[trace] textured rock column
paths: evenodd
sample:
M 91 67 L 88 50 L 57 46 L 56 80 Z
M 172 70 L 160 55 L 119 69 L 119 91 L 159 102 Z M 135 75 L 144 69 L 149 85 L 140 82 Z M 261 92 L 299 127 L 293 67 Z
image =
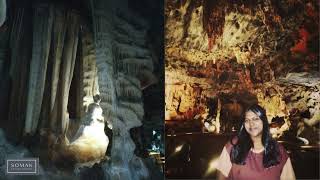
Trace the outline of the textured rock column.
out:
M 117 117 L 117 100 L 115 86 L 115 78 L 116 72 L 114 69 L 114 60 L 115 58 L 112 51 L 113 41 L 113 17 L 115 5 L 111 2 L 105 2 L 102 0 L 95 0 L 92 5 L 93 11 L 94 37 L 95 43 L 96 57 L 96 61 L 98 76 L 99 89 L 101 100 L 100 105 L 104 111 L 105 120 L 115 122 L 120 120 Z M 118 128 L 120 127 L 116 127 L 115 131 L 119 131 Z M 116 170 L 115 173 L 119 173 Z
M 119 1 L 114 4 L 96 0 L 93 4 L 93 16 L 95 35 L 96 53 L 99 81 L 100 96 L 103 98 L 100 104 L 105 114 L 105 119 L 111 121 L 113 128 L 113 136 L 111 154 L 111 163 L 106 165 L 105 170 L 107 174 L 107 178 L 118 180 L 125 179 L 132 180 L 145 179 L 148 177 L 148 173 L 141 159 L 134 154 L 135 145 L 132 140 L 129 132 L 131 128 L 141 126 L 144 113 L 142 99 L 142 79 L 146 79 L 145 74 L 152 75 L 153 67 L 152 59 L 149 50 L 145 44 L 146 32 L 146 28 L 144 23 L 127 9 L 127 1 Z
M 53 19 L 53 10 L 51 6 L 47 4 L 35 4 L 35 10 L 33 20 L 34 27 L 33 34 L 33 41 L 32 58 L 30 66 L 29 87 L 27 105 L 27 112 L 25 124 L 25 133 L 34 134 L 37 128 L 38 123 L 40 114 L 43 96 L 46 76 L 47 65 L 50 46 L 51 38 L 51 34 Z
M 82 64 L 83 66 L 82 70 L 83 78 L 83 104 L 84 112 L 87 112 L 87 107 L 88 109 L 89 104 L 93 103 L 93 97 L 95 94 L 99 94 L 98 81 L 97 72 L 96 57 L 95 52 L 93 35 L 92 33 L 87 26 L 83 26 L 82 29 L 81 33 L 82 41 L 82 54 L 83 60 Z
M 153 61 L 151 55 L 150 50 L 146 45 L 146 32 L 148 28 L 142 18 L 138 16 L 128 9 L 124 8 L 128 6 L 121 5 L 121 9 L 116 14 L 115 19 L 116 37 L 126 37 L 127 40 L 115 38 L 115 44 L 114 53 L 117 60 L 117 66 L 118 74 L 116 86 L 116 90 L 118 97 L 118 104 L 119 118 L 126 128 L 121 130 L 124 135 L 114 138 L 113 146 L 118 148 L 114 149 L 114 153 L 119 155 L 126 159 L 129 167 L 132 179 L 148 179 L 149 174 L 142 160 L 134 154 L 135 145 L 131 138 L 130 134 L 125 133 L 132 128 L 141 126 L 144 114 L 142 94 L 142 88 L 147 86 L 155 82 L 155 79 L 153 73 Z M 121 148 L 121 144 L 127 148 L 126 152 L 118 152 Z M 121 137 L 126 141 L 121 142 Z
M 106 120 L 110 120 L 113 126 L 113 137 L 111 155 L 111 163 L 106 169 L 108 178 L 115 180 L 126 179 L 128 180 L 133 179 L 129 170 L 128 161 L 132 158 L 132 142 L 126 126 L 117 116 L 118 101 L 116 96 L 115 81 L 116 72 L 114 68 L 115 64 L 115 58 L 113 52 L 113 38 L 114 34 L 113 16 L 115 12 L 113 8 L 117 7 L 111 2 L 105 2 L 97 0 L 93 2 L 93 18 L 95 35 L 96 55 L 96 60 L 98 69 L 99 83 L 99 88 L 101 99 L 100 104 L 104 112 L 105 118 Z M 125 143 L 130 141 L 131 143 Z

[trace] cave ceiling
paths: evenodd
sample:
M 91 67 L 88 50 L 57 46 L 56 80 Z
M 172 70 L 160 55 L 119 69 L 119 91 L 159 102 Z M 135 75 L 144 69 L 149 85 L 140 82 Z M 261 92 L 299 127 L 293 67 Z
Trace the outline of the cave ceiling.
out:
M 301 1 L 287 0 L 275 1 L 271 0 L 263 1 L 212 1 L 179 0 L 165 2 L 165 41 L 166 115 L 166 120 L 185 120 L 194 118 L 198 113 L 203 114 L 215 107 L 209 105 L 211 100 L 221 99 L 223 109 L 235 112 L 240 110 L 253 103 L 258 103 L 267 109 L 269 122 L 276 117 L 283 117 L 290 127 L 290 114 L 293 109 L 299 109 L 299 111 L 309 111 L 310 115 L 309 119 L 315 118 L 319 122 L 319 88 L 320 84 L 319 67 L 319 1 Z

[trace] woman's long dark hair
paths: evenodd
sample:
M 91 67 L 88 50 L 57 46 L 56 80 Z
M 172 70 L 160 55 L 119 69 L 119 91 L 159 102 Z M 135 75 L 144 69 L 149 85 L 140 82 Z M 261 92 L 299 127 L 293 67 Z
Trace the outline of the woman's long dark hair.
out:
M 233 147 L 231 151 L 231 161 L 236 164 L 244 165 L 245 164 L 245 160 L 250 150 L 253 146 L 253 143 L 250 137 L 250 136 L 245 129 L 244 126 L 245 113 L 249 111 L 251 111 L 257 115 L 261 119 L 263 123 L 262 142 L 262 143 L 264 147 L 263 162 L 263 166 L 266 168 L 279 164 L 280 160 L 279 159 L 280 155 L 279 148 L 276 141 L 273 139 L 271 135 L 269 130 L 269 126 L 266 114 L 266 112 L 261 106 L 257 105 L 251 105 L 243 114 L 243 116 L 240 129 L 237 136 L 237 140 L 236 144 L 233 144 L 233 139 L 231 139 L 231 143 Z

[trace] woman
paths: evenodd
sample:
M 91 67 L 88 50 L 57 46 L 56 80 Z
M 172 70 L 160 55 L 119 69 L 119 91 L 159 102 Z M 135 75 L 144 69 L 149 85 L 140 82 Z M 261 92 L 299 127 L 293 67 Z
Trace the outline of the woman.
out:
M 254 105 L 246 109 L 240 130 L 237 137 L 233 138 L 230 142 L 226 144 L 220 156 L 217 167 L 218 171 L 218 179 L 254 180 L 295 180 L 295 176 L 290 159 L 283 146 L 277 143 L 271 136 L 265 110 L 258 105 Z

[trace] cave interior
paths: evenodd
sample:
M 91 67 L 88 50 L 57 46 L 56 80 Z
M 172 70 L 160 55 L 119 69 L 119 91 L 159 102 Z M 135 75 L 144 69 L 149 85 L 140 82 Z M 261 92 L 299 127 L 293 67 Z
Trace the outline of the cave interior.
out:
M 266 110 L 272 136 L 287 146 L 292 153 L 297 178 L 319 178 L 319 169 L 320 99 L 320 70 L 319 47 L 319 1 L 311 0 L 298 1 L 294 0 L 242 0 L 238 1 L 210 0 L 197 1 L 193 0 L 177 0 L 173 1 L 165 1 L 165 109 L 166 156 L 168 165 L 166 172 L 167 177 L 174 178 L 214 178 L 213 172 L 206 174 L 208 160 L 217 155 L 229 137 L 235 135 L 239 129 L 244 110 L 252 104 L 259 104 Z M 313 151 L 308 155 L 301 153 L 294 154 L 298 148 L 300 152 Z M 308 164 L 307 169 L 300 164 Z M 309 150 L 301 150 L 301 148 L 309 148 Z
M 5 159 L 10 158 L 40 157 L 40 176 L 34 177 L 40 179 L 131 179 L 162 179 L 163 167 L 161 158 L 164 154 L 163 140 L 164 89 L 163 14 L 163 6 L 161 2 L 128 0 L 112 1 L 94 0 L 90 1 L 36 0 L 17 0 L 0 2 L 6 2 L 5 21 L 0 27 L 0 64 L 1 106 L 0 110 L 1 146 L 1 177 L 5 177 Z

